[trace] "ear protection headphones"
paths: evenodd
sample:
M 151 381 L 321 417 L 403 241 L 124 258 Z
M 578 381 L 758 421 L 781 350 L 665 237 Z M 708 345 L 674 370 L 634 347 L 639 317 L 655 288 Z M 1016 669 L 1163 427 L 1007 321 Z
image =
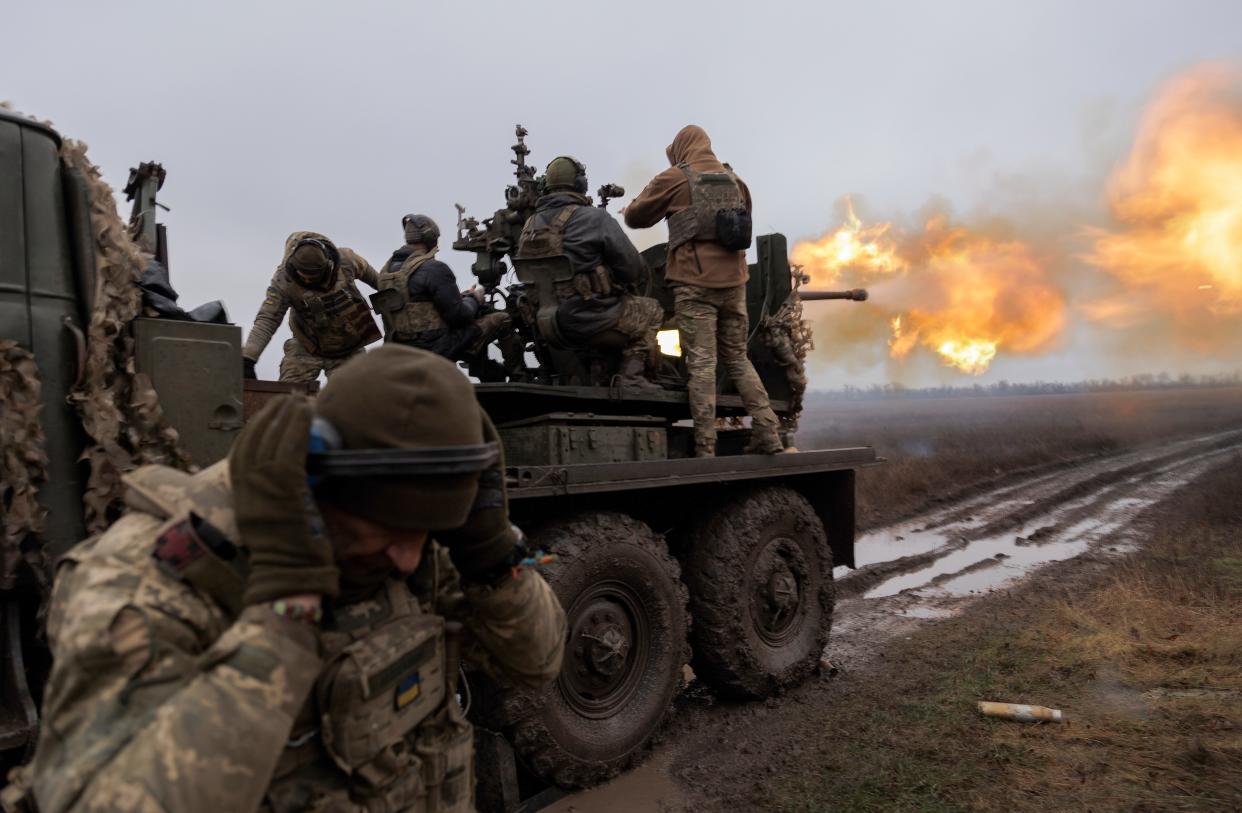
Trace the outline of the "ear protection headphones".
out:
M 318 486 L 325 478 L 336 477 L 357 478 L 364 477 L 445 476 L 480 473 L 494 465 L 499 458 L 499 446 L 494 442 L 446 447 L 430 447 L 415 449 L 345 449 L 338 430 L 325 418 L 316 415 L 312 422 L 308 447 L 307 469 L 310 486 Z
M 576 193 L 585 195 L 588 190 L 588 186 L 587 171 L 585 165 L 577 159 L 571 156 L 564 156 L 572 161 L 576 169 L 573 185 L 573 189 Z

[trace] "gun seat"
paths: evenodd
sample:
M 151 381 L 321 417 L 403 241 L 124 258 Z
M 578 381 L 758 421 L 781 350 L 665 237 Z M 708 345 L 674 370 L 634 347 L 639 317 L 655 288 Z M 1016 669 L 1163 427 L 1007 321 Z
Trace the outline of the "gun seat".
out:
M 561 334 L 557 320 L 559 301 L 556 291 L 556 283 L 572 282 L 573 270 L 566 256 L 557 256 L 547 258 L 525 259 L 514 259 L 514 270 L 520 282 L 533 286 L 536 300 L 536 327 L 542 339 L 550 346 L 561 349 L 571 346 Z

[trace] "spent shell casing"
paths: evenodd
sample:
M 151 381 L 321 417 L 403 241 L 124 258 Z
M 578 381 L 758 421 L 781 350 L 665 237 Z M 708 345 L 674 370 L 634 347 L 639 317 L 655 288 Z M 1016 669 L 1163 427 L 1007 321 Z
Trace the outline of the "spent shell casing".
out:
M 1061 710 L 1040 706 L 1001 702 L 981 701 L 977 704 L 981 713 L 986 716 L 1023 722 L 1064 722 L 1064 716 Z

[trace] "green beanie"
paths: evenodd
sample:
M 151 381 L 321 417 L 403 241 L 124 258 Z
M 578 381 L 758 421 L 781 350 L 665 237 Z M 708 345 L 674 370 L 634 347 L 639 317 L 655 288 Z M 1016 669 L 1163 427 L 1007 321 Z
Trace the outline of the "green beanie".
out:
M 483 444 L 483 417 L 471 384 L 453 363 L 433 353 L 397 344 L 388 344 L 353 359 L 335 372 L 315 401 L 315 412 L 335 426 L 345 449 L 415 449 Z M 379 478 L 342 478 L 325 482 L 315 494 L 342 509 L 392 527 L 435 530 L 458 528 L 465 522 L 477 494 L 479 474 L 443 476 L 414 476 Z

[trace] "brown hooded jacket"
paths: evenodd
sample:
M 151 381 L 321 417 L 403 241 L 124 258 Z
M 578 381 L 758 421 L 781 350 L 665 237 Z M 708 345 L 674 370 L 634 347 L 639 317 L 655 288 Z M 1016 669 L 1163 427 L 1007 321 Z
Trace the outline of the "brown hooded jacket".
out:
M 657 175 L 625 209 L 625 223 L 631 228 L 647 228 L 677 212 L 689 207 L 691 201 L 689 184 L 685 174 L 677 165 L 683 162 L 697 172 L 721 172 L 725 169 L 713 152 L 708 134 L 698 125 L 689 125 L 681 129 L 665 151 L 671 167 Z M 666 276 L 669 283 L 684 283 L 710 288 L 727 288 L 745 284 L 749 277 L 744 251 L 730 251 L 711 241 L 693 241 L 678 247 L 669 257 Z M 744 207 L 749 211 L 752 205 L 750 193 L 745 183 L 738 179 Z

